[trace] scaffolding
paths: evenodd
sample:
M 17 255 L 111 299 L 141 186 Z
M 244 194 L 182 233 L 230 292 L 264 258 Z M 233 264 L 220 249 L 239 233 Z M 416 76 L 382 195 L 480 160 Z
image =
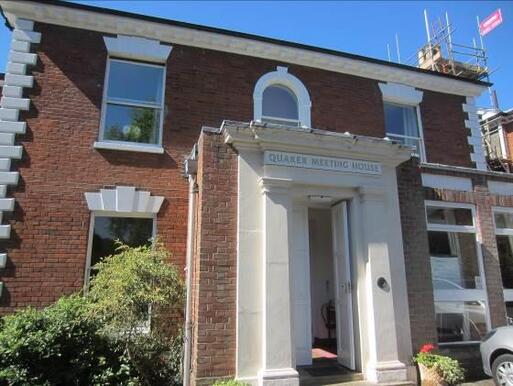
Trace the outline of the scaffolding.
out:
M 445 14 L 445 20 L 439 18 L 434 22 L 429 22 L 427 12 L 424 11 L 427 39 L 427 43 L 420 48 L 407 60 L 407 64 L 419 66 L 421 68 L 475 80 L 484 80 L 488 81 L 489 74 L 487 62 L 487 55 L 483 45 L 482 38 L 479 47 L 474 38 L 472 47 L 465 45 L 454 43 L 453 36 L 456 30 L 454 26 L 450 23 L 448 13 Z

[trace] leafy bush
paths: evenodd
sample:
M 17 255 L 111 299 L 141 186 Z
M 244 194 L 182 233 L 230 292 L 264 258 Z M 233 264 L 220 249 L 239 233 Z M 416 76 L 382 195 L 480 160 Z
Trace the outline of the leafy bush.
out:
M 180 373 L 181 369 L 182 335 L 180 331 L 175 331 L 170 337 L 163 334 L 156 328 L 148 329 L 149 313 L 153 324 L 168 313 L 170 307 L 182 308 L 184 296 L 184 285 L 177 269 L 166 263 L 170 256 L 160 243 L 156 242 L 153 246 L 142 246 L 134 248 L 119 244 L 117 254 L 108 257 L 94 267 L 98 272 L 92 280 L 88 294 L 90 301 L 88 305 L 88 314 L 90 318 L 100 320 L 102 325 L 100 332 L 124 348 L 130 360 L 144 384 L 156 385 L 158 384 L 179 385 L 181 380 Z M 160 315 L 159 310 L 165 310 L 164 315 Z
M 463 382 L 464 378 L 464 371 L 457 360 L 453 359 L 452 358 L 434 353 L 435 348 L 434 345 L 426 344 L 421 349 L 419 353 L 414 356 L 413 361 L 418 364 L 422 364 L 429 369 L 433 369 L 437 373 L 450 385 L 454 385 Z
M 239 381 L 233 380 L 219 380 L 215 382 L 213 386 L 247 386 L 247 384 Z
M 169 254 L 160 243 L 156 242 L 153 247 L 148 245 L 132 248 L 123 244 L 119 244 L 115 255 L 109 256 L 92 268 L 98 272 L 91 281 L 89 292 L 87 296 L 90 300 L 89 315 L 103 320 L 103 329 L 105 333 L 118 335 L 121 333 L 126 334 L 128 339 L 140 332 L 141 328 L 148 320 L 148 310 L 151 305 L 152 320 L 158 319 L 158 309 L 172 306 L 180 308 L 183 302 L 184 294 L 184 286 L 178 270 L 165 262 L 169 259 Z
M 97 271 L 86 296 L 78 294 L 62 298 L 54 304 L 41 310 L 28 308 L 0 320 L 0 385 L 6 383 L 13 386 L 56 386 L 125 385 L 129 386 L 150 385 L 181 385 L 182 333 L 177 329 L 167 336 L 156 328 L 144 329 L 148 324 L 148 310 L 152 310 L 152 323 L 160 317 L 159 310 L 165 313 L 174 307 L 182 307 L 184 288 L 178 271 L 166 263 L 168 254 L 158 242 L 154 248 L 148 246 L 133 248 L 120 244 L 118 254 L 108 257 L 94 267 Z
M 56 303 L 42 310 L 29 308 L 4 318 L 0 327 L 0 380 L 12 385 L 107 385 L 130 384 L 133 375 L 127 358 L 123 354 L 122 347 L 116 346 L 97 333 L 99 326 L 96 320 L 88 320 L 83 317 L 87 300 L 79 296 L 63 297 Z

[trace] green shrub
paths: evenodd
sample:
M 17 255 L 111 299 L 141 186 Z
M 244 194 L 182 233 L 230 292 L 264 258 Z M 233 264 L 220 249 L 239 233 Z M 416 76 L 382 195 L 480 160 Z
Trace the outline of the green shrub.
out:
M 108 257 L 96 267 L 97 273 L 86 296 L 75 295 L 62 298 L 54 304 L 41 310 L 28 308 L 0 320 L 0 385 L 7 384 L 13 386 L 101 386 L 118 385 L 128 386 L 151 385 L 181 385 L 182 333 L 177 329 L 165 335 L 156 328 L 143 332 L 142 328 L 148 320 L 148 309 L 152 310 L 152 322 L 169 313 L 172 308 L 182 306 L 184 287 L 178 271 L 166 263 L 169 255 L 158 242 L 155 247 L 130 248 L 120 244 L 118 254 Z
M 215 386 L 248 386 L 247 384 L 236 380 L 218 380 L 212 385 Z
M 158 309 L 173 307 L 181 308 L 184 298 L 184 285 L 178 270 L 165 261 L 169 261 L 169 254 L 160 243 L 156 242 L 154 246 L 143 246 L 132 248 L 119 242 L 115 255 L 109 256 L 92 268 L 97 272 L 91 282 L 87 297 L 90 299 L 89 314 L 94 318 L 100 318 L 103 322 L 103 329 L 105 333 L 119 335 L 121 332 L 128 335 L 127 339 L 137 334 L 148 319 L 148 308 L 151 304 L 152 320 L 159 319 Z
M 0 380 L 10 385 L 106 385 L 131 384 L 133 374 L 127 358 L 123 354 L 122 347 L 116 346 L 97 333 L 100 327 L 96 321 L 84 318 L 86 300 L 79 296 L 63 297 L 56 303 L 42 310 L 29 308 L 3 318 L 0 328 Z
M 184 286 L 178 270 L 167 263 L 169 254 L 158 241 L 152 246 L 144 246 L 132 248 L 122 244 L 118 244 L 117 254 L 108 257 L 94 267 L 98 272 L 91 282 L 90 289 L 87 295 L 90 301 L 88 305 L 88 314 L 90 318 L 100 320 L 102 325 L 101 333 L 123 347 L 143 384 L 152 385 L 181 385 L 182 334 L 180 330 L 163 333 L 158 329 L 158 321 L 163 317 L 167 317 L 173 308 L 182 309 L 184 297 Z M 145 331 L 148 324 L 148 314 L 151 309 L 151 327 L 150 331 Z

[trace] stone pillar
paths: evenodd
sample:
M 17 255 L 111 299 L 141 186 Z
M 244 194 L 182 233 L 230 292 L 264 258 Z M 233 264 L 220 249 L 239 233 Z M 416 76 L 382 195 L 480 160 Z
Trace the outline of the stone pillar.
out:
M 490 318 L 491 328 L 506 325 L 506 312 L 504 299 L 501 273 L 497 247 L 492 208 L 489 191 L 485 184 L 480 184 L 474 186 L 474 195 L 475 199 L 478 234 L 482 252 L 485 281 L 488 298 L 488 305 Z
M 262 187 L 263 197 L 263 324 L 263 360 L 262 367 L 259 373 L 259 385 L 279 385 L 294 386 L 299 385 L 298 373 L 295 368 L 292 339 L 291 322 L 290 272 L 289 267 L 290 260 L 289 237 L 289 218 L 291 211 L 291 199 L 289 194 L 290 180 L 266 178 L 262 178 L 260 182 Z
M 388 244 L 391 242 L 390 237 L 395 235 L 390 230 L 387 214 L 387 198 L 384 191 L 373 188 L 362 187 L 359 191 L 360 195 L 361 214 L 363 250 L 363 256 L 367 262 L 366 276 L 368 304 L 369 350 L 369 357 L 365 371 L 368 381 L 380 383 L 407 381 L 407 366 L 399 360 L 399 353 L 396 326 L 397 317 L 394 302 L 394 285 L 391 281 L 391 267 Z

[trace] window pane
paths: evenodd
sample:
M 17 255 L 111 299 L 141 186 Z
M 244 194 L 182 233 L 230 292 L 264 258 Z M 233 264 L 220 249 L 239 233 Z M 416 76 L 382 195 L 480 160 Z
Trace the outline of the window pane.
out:
M 509 228 L 513 229 L 513 213 L 497 212 L 495 214 L 494 212 L 495 222 L 496 228 Z
M 108 86 L 108 96 L 109 100 L 116 100 L 149 103 L 160 105 L 162 101 L 163 87 L 163 74 L 164 68 L 133 63 L 121 62 L 113 60 L 110 63 Z
M 438 340 L 439 343 L 445 343 L 471 341 L 479 341 L 486 332 L 486 303 L 481 301 L 475 301 L 471 302 L 435 302 L 435 310 L 437 326 Z
M 513 302 L 507 302 L 505 303 L 506 307 L 507 316 L 509 320 L 508 319 L 508 324 L 512 324 L 510 323 L 513 322 Z
M 267 117 L 291 119 L 292 120 L 298 120 L 298 104 L 296 96 L 288 88 L 281 86 L 269 86 L 263 91 L 262 115 Z
M 496 236 L 497 244 L 500 266 L 503 288 L 509 289 L 513 289 L 513 236 L 505 236 L 500 235 Z
M 461 233 L 430 231 L 428 233 L 429 247 L 431 259 L 431 269 L 434 289 L 482 289 L 479 270 L 475 234 L 471 233 Z
M 396 136 L 397 135 L 387 133 L 387 137 L 399 143 L 409 146 L 415 147 L 416 151 L 417 153 L 419 148 L 420 139 L 416 138 L 407 138 Z
M 395 134 L 413 137 L 419 137 L 418 125 L 416 112 L 416 108 L 412 106 L 401 106 L 388 103 L 384 103 L 385 121 L 386 134 Z
M 107 104 L 105 117 L 104 140 L 114 140 L 154 144 L 158 143 L 158 129 L 160 125 L 160 109 L 144 108 Z
M 473 218 L 471 209 L 457 208 L 447 208 L 427 206 L 426 208 L 428 223 L 439 224 L 456 225 L 473 226 Z
M 119 240 L 128 245 L 134 247 L 147 244 L 152 237 L 153 229 L 153 219 L 149 218 L 135 218 L 113 217 L 96 217 L 95 219 L 91 259 L 91 268 L 104 257 L 111 255 L 115 253 L 115 241 Z

